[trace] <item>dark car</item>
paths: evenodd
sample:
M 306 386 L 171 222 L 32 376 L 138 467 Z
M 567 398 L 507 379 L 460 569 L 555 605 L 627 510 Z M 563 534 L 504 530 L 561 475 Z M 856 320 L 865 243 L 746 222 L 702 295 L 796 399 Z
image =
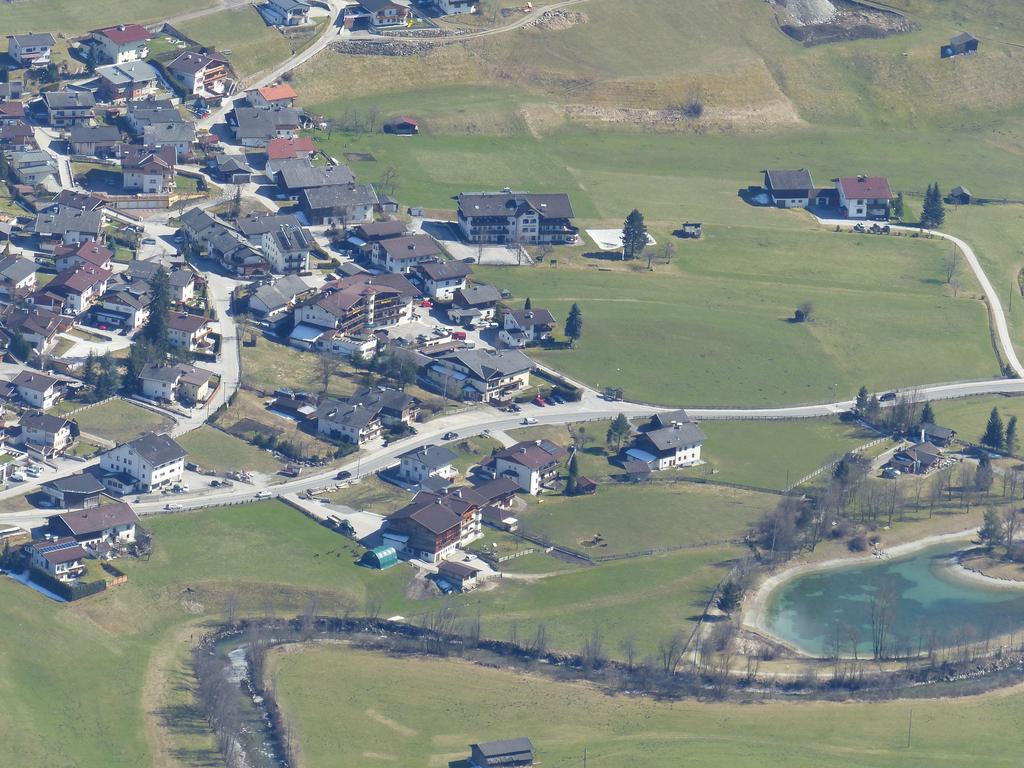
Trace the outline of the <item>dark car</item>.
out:
M 344 471 L 339 471 L 336 475 L 336 480 L 347 480 L 352 477 L 352 473 L 350 471 L 346 471 L 342 470 Z
M 442 436 L 444 440 L 453 440 L 459 437 L 458 433 L 452 431 L 448 431 Z
M 882 402 L 892 401 L 896 400 L 897 396 L 895 392 L 886 392 L 879 397 L 879 400 Z

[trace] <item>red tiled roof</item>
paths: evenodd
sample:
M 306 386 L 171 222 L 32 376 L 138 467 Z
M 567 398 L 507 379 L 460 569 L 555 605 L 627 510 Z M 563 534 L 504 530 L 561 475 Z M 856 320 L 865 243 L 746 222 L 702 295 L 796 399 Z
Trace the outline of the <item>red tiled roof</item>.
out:
M 311 153 L 316 149 L 312 138 L 308 137 L 300 137 L 295 139 L 281 138 L 275 138 L 268 142 L 266 152 L 269 160 L 280 160 L 296 158 L 303 154 L 307 154 Z
M 267 101 L 270 102 L 287 99 L 294 99 L 298 97 L 293 87 L 286 83 L 276 85 L 263 87 L 258 89 L 259 94 Z
M 137 24 L 129 24 L 125 25 L 119 25 L 98 30 L 95 30 L 95 33 L 106 37 L 118 45 L 123 45 L 128 43 L 145 41 L 150 39 L 151 35 L 145 27 Z
M 888 181 L 885 177 L 843 177 L 839 179 L 839 187 L 846 199 L 889 199 L 893 197 Z

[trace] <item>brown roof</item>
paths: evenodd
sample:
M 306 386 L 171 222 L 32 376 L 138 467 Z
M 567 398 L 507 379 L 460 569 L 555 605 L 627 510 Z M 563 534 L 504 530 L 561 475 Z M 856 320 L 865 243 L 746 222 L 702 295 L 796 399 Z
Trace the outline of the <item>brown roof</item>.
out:
M 475 577 L 481 569 L 467 564 L 463 562 L 444 560 L 438 567 L 438 573 L 441 575 L 450 575 L 459 579 L 466 579 Z
M 73 537 L 63 537 L 56 540 L 46 541 L 34 541 L 30 546 L 52 565 L 60 564 L 84 559 L 87 555 L 81 545 Z
M 533 470 L 539 469 L 559 460 L 566 455 L 565 449 L 547 440 L 540 440 L 535 442 L 531 441 L 521 442 L 494 454 L 494 458 L 518 464 Z
M 151 35 L 145 27 L 137 24 L 128 24 L 110 27 L 98 30 L 94 30 L 94 33 L 106 37 L 116 44 L 121 45 L 128 43 L 145 41 L 150 39 Z
M 168 328 L 192 334 L 197 332 L 206 326 L 208 321 L 204 317 L 187 313 L 174 313 L 168 320 Z
M 885 177 L 876 177 L 859 176 L 855 177 L 843 177 L 838 180 L 839 187 L 846 199 L 889 199 L 893 197 L 889 183 Z
M 130 505 L 124 502 L 118 502 L 88 509 L 64 513 L 55 516 L 76 536 L 98 532 L 121 525 L 137 524 L 140 520 Z
M 12 382 L 14 386 L 28 389 L 43 392 L 58 384 L 58 380 L 42 373 L 31 371 L 22 371 L 18 375 Z
M 265 151 L 269 160 L 279 160 L 295 158 L 312 152 L 316 149 L 312 138 L 308 137 L 288 138 L 279 137 L 269 140 Z

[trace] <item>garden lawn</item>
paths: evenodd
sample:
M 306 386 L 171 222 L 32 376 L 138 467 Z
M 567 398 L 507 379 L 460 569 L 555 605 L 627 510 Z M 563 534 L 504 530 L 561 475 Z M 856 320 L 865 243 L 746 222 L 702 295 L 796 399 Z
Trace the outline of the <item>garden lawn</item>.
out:
M 541 536 L 550 541 L 596 557 L 726 540 L 739 540 L 744 534 L 748 526 L 777 505 L 779 498 L 774 495 L 684 482 L 674 483 L 652 483 L 640 484 L 602 484 L 594 495 L 573 497 L 551 496 L 531 500 L 528 511 L 517 515 L 524 530 Z
M 238 438 L 232 436 L 212 427 L 205 425 L 181 437 L 178 441 L 188 453 L 188 461 L 197 463 L 203 469 L 221 473 L 232 471 L 251 471 L 271 474 L 279 471 L 282 465 L 270 454 Z
M 322 389 L 321 378 L 317 371 L 317 354 L 301 351 L 263 337 L 258 337 L 256 346 L 243 345 L 241 350 L 242 368 L 242 378 L 245 386 L 265 391 L 268 396 L 277 388 L 285 388 L 301 391 L 318 392 Z M 344 396 L 354 393 L 358 386 L 354 379 L 337 376 L 332 376 L 329 394 Z M 339 371 L 351 374 L 355 371 L 339 360 Z
M 907 747 L 908 702 L 822 703 L 766 702 L 756 705 L 724 704 L 701 701 L 668 702 L 640 696 L 609 696 L 589 685 L 559 682 L 542 676 L 483 667 L 452 659 L 389 656 L 334 645 L 308 647 L 297 653 L 274 654 L 270 665 L 280 700 L 306 760 L 314 765 L 356 765 L 369 761 L 421 768 L 440 765 L 463 766 L 471 743 L 527 735 L 536 747 L 538 763 L 556 768 L 582 765 L 584 753 L 593 768 L 642 765 L 648 768 L 675 768 L 684 754 L 686 763 L 708 768 L 755 768 L 784 765 L 794 768 L 931 768 L 969 763 L 993 768 L 1018 765 L 1016 725 L 1024 714 L 1024 700 L 1018 695 L 997 694 L 959 699 L 913 702 L 912 747 Z
M 292 46 L 285 37 L 274 28 L 267 25 L 254 7 L 244 6 L 238 9 L 223 11 L 185 22 L 178 26 L 181 32 L 203 45 L 219 51 L 230 51 L 228 57 L 232 67 L 240 77 L 245 78 L 285 60 L 291 55 Z
M 121 399 L 115 399 L 80 412 L 74 416 L 82 433 L 88 433 L 118 443 L 128 442 L 145 432 L 165 432 L 173 426 L 173 421 L 169 418 Z

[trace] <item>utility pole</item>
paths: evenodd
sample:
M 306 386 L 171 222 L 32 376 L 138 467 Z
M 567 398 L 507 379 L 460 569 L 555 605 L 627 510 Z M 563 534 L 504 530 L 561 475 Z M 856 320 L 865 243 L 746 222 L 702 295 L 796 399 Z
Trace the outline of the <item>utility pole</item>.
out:
M 913 714 L 912 707 L 909 712 L 908 724 L 907 745 L 908 750 L 911 746 L 912 730 L 912 712 Z

